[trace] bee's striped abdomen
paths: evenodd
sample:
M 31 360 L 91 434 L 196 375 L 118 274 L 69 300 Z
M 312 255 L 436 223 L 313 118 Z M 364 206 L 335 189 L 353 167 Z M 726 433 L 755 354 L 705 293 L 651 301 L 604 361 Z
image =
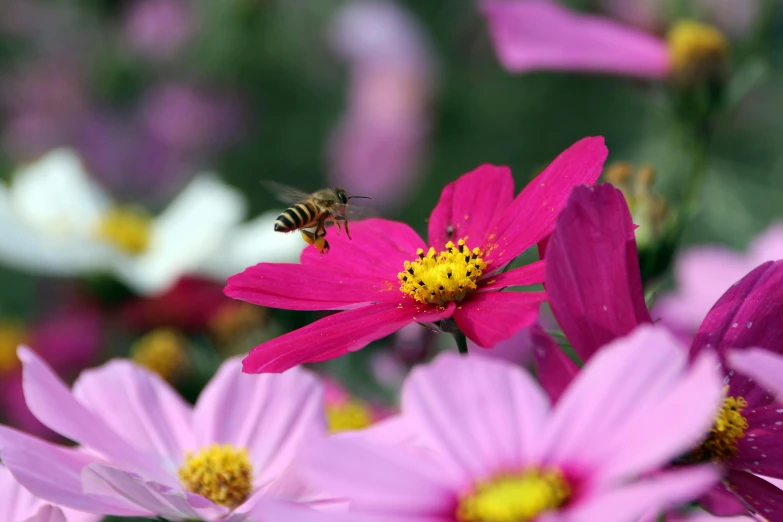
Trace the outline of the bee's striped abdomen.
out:
M 319 213 L 317 206 L 309 201 L 296 204 L 283 211 L 278 217 L 275 223 L 275 231 L 284 232 L 288 232 L 302 228 L 308 228 L 316 225 Z

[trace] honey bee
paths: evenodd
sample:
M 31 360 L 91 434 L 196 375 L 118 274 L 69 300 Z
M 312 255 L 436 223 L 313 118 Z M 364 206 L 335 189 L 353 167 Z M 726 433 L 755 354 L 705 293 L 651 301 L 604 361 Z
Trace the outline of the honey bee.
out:
M 326 234 L 326 224 L 331 221 L 338 227 L 338 234 L 341 230 L 341 221 L 350 240 L 350 235 L 348 225 L 348 201 L 352 199 L 371 199 L 366 196 L 348 196 L 345 190 L 341 188 L 326 188 L 309 194 L 284 185 L 272 182 L 263 182 L 282 201 L 293 204 L 277 217 L 273 229 L 278 232 L 289 232 L 300 230 L 305 241 L 316 246 L 322 255 L 330 249 L 329 245 L 325 238 Z

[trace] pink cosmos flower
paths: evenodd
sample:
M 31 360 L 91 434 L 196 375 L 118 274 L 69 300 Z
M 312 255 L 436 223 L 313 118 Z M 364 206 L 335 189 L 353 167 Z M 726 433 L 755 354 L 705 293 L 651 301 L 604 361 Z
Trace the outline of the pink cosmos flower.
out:
M 0 465 L 0 509 L 0 520 L 11 522 L 96 522 L 102 519 L 101 516 L 57 507 L 47 503 L 35 497 L 14 480 L 13 476 L 4 466 Z
M 675 263 L 676 290 L 663 295 L 657 299 L 653 311 L 654 315 L 659 318 L 668 326 L 689 335 L 693 335 L 715 302 L 729 287 L 754 268 L 764 262 L 783 259 L 783 223 L 776 223 L 752 240 L 746 252 L 740 253 L 718 245 L 705 245 L 693 247 L 680 254 Z
M 771 352 L 767 350 L 758 348 L 732 351 L 729 355 L 729 364 L 738 371 L 756 380 L 765 388 L 773 393 L 775 401 L 779 403 L 783 401 L 783 355 Z
M 379 404 L 366 401 L 354 396 L 339 382 L 330 378 L 321 378 L 324 385 L 324 404 L 328 428 L 331 433 L 363 429 L 390 416 L 392 412 L 391 408 L 384 407 Z
M 130 4 L 125 23 L 125 38 L 132 49 L 139 54 L 154 60 L 163 60 L 171 57 L 178 52 L 187 41 L 194 31 L 194 18 L 190 4 L 181 0 L 139 0 Z
M 412 434 L 411 445 L 385 444 L 382 432 L 374 431 L 326 439 L 302 451 L 300 473 L 331 493 L 350 500 L 349 514 L 362 521 L 414 521 L 541 520 L 580 522 L 637 520 L 646 512 L 689 501 L 717 480 L 716 470 L 710 465 L 661 472 L 657 471 L 698 441 L 711 422 L 722 395 L 714 355 L 706 355 L 689 368 L 685 351 L 667 331 L 646 326 L 607 347 L 588 364 L 554 408 L 530 375 L 515 365 L 483 357 L 465 359 L 446 352 L 431 364 L 415 369 L 402 388 L 402 414 L 395 422 L 394 429 Z
M 577 355 L 585 362 L 595 357 L 603 345 L 651 321 L 645 305 L 630 214 L 622 193 L 609 184 L 591 188 L 576 188 L 559 218 L 546 251 L 546 284 L 549 302 L 556 319 Z M 713 430 L 711 437 L 691 457 L 697 460 L 710 460 L 720 464 L 725 473 L 725 481 L 740 496 L 764 497 L 762 508 L 783 514 L 783 492 L 753 474 L 783 478 L 783 432 L 769 427 L 783 421 L 783 409 L 775 409 L 768 393 L 724 364 L 727 350 L 759 346 L 778 353 L 783 352 L 783 262 L 769 263 L 758 267 L 729 289 L 715 304 L 700 327 L 690 349 L 691 359 L 705 352 L 717 353 L 723 364 L 727 396 L 717 421 L 730 420 L 740 427 L 735 430 Z M 578 373 L 576 366 L 544 335 L 534 353 L 539 365 L 538 374 L 546 389 L 556 397 Z M 721 484 L 699 501 L 716 514 L 740 514 L 748 511 Z
M 374 206 L 388 208 L 398 203 L 414 188 L 426 145 L 431 117 L 429 106 L 433 90 L 434 60 L 432 49 L 424 31 L 410 13 L 395 2 L 382 0 L 347 3 L 337 14 L 328 36 L 336 53 L 350 65 L 350 80 L 347 109 L 329 142 L 329 177 L 338 186 L 349 186 L 354 193 L 372 196 Z
M 596 182 L 607 154 L 602 137 L 583 139 L 564 151 L 515 198 L 513 180 L 509 168 L 483 165 L 446 186 L 429 219 L 429 253 L 425 242 L 407 224 L 381 219 L 371 219 L 351 224 L 352 241 L 341 235 L 330 236 L 331 251 L 322 258 L 313 247 L 303 250 L 300 264 L 261 263 L 229 278 L 225 294 L 261 306 L 299 310 L 345 310 L 258 346 L 243 360 L 243 372 L 281 372 L 301 363 L 327 360 L 359 349 L 413 322 L 438 323 L 447 330 L 457 328 L 481 347 L 491 347 L 533 322 L 544 296 L 543 292 L 499 292 L 506 287 L 542 283 L 544 266 L 541 261 L 502 273 L 503 269 L 522 252 L 550 235 L 557 215 L 573 186 Z
M 725 72 L 725 59 L 728 43 L 723 35 L 714 28 L 692 21 L 682 21 L 673 25 L 665 40 L 601 16 L 573 12 L 552 0 L 481 0 L 481 8 L 488 21 L 491 36 L 500 61 L 507 70 L 518 74 L 538 70 L 573 71 L 614 74 L 657 80 L 672 79 L 679 85 L 689 87 L 707 78 L 722 77 Z
M 114 360 L 101 367 L 83 372 L 70 391 L 33 352 L 22 347 L 19 354 L 24 364 L 25 397 L 32 412 L 47 426 L 82 445 L 81 449 L 58 446 L 0 425 L 0 455 L 19 483 L 44 501 L 98 514 L 124 516 L 161 517 L 171 520 L 213 520 L 244 521 L 253 513 L 268 516 L 270 520 L 283 520 L 273 515 L 287 502 L 312 503 L 323 498 L 286 473 L 286 468 L 303 443 L 309 443 L 325 434 L 322 389 L 316 377 L 298 368 L 284 375 L 242 376 L 238 358 L 225 361 L 192 408 L 157 375 L 126 360 Z

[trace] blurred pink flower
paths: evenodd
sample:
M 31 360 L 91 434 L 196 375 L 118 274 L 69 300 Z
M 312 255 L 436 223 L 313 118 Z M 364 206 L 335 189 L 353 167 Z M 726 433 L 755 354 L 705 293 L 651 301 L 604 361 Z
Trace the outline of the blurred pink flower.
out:
M 128 516 L 162 517 L 171 520 L 243 520 L 248 510 L 263 514 L 280 502 L 316 502 L 324 498 L 284 472 L 302 444 L 309 444 L 325 434 L 322 389 L 316 377 L 298 368 L 284 375 L 242 376 L 238 358 L 225 361 L 192 408 L 155 374 L 126 360 L 114 360 L 101 367 L 83 372 L 70 392 L 46 364 L 32 352 L 23 348 L 19 355 L 24 365 L 25 396 L 30 409 L 46 425 L 84 447 L 75 449 L 54 445 L 5 427 L 0 427 L 0 448 L 4 462 L 23 486 L 45 501 L 95 513 Z
M 126 15 L 125 26 L 125 37 L 130 47 L 137 53 L 153 60 L 164 60 L 173 56 L 183 47 L 193 32 L 193 14 L 191 4 L 186 0 L 136 0 L 128 4 L 130 9 Z
M 88 305 L 81 305 L 72 308 L 58 311 L 52 315 L 28 326 L 17 324 L 24 341 L 27 343 L 61 375 L 69 379 L 73 378 L 80 370 L 94 362 L 99 349 L 101 332 L 99 310 Z M 1 341 L 14 343 L 6 346 L 0 346 L 3 362 L 0 372 L 0 413 L 8 424 L 39 436 L 54 439 L 58 436 L 34 417 L 26 405 L 23 394 L 21 367 L 15 355 L 19 339 L 13 340 L 17 336 L 3 333 Z M 4 329 L 11 327 L 15 325 L 8 324 Z
M 322 377 L 324 385 L 324 404 L 326 411 L 328 430 L 333 433 L 337 432 L 363 429 L 390 416 L 393 410 L 378 403 L 366 401 L 353 396 L 340 382 L 330 378 Z
M 0 465 L 0 509 L 0 520 L 7 522 L 97 522 L 103 518 L 102 516 L 57 507 L 38 499 L 16 482 L 12 475 L 4 466 Z
M 552 0 L 482 0 L 480 6 L 489 24 L 490 34 L 500 61 L 506 69 L 512 72 L 522 73 L 537 70 L 553 70 L 610 73 L 656 79 L 665 79 L 670 73 L 669 51 L 666 42 L 659 38 L 601 16 L 573 12 Z
M 333 184 L 345 187 L 352 193 L 372 196 L 374 206 L 389 208 L 399 203 L 417 184 L 431 119 L 429 106 L 433 88 L 435 67 L 431 46 L 418 22 L 396 2 L 383 0 L 348 3 L 337 15 L 330 30 L 330 40 L 337 55 L 347 62 L 350 70 L 350 82 L 348 107 L 329 142 L 329 175 Z
M 483 165 L 446 186 L 429 219 L 429 252 L 423 239 L 406 224 L 382 219 L 369 219 L 351 224 L 352 241 L 344 234 L 334 237 L 330 253 L 322 258 L 314 247 L 303 250 L 301 264 L 261 263 L 229 278 L 225 292 L 230 297 L 263 306 L 299 310 L 345 310 L 255 347 L 243 362 L 243 372 L 282 372 L 300 363 L 325 361 L 357 350 L 414 322 L 431 323 L 450 319 L 465 336 L 483 347 L 491 347 L 533 322 L 544 297 L 543 292 L 500 292 L 507 287 L 541 284 L 544 266 L 541 261 L 503 272 L 514 258 L 552 233 L 556 217 L 574 186 L 596 182 L 608 152 L 601 137 L 583 138 L 562 153 L 514 198 L 514 181 L 508 168 Z M 325 271 L 333 276 L 324 279 Z
M 752 240 L 746 252 L 740 253 L 718 245 L 705 245 L 692 247 L 677 256 L 674 270 L 676 289 L 657 298 L 652 311 L 653 317 L 660 318 L 665 325 L 689 335 L 693 335 L 718 298 L 733 284 L 755 267 L 766 261 L 783 259 L 783 222 L 770 227 L 760 235 Z
M 516 366 L 485 358 L 464 359 L 448 353 L 413 371 L 402 389 L 402 415 L 385 426 L 394 431 L 410 433 L 412 446 L 387 444 L 381 426 L 360 434 L 326 439 L 304 449 L 298 461 L 302 475 L 333 494 L 350 499 L 349 514 L 363 521 L 415 520 L 419 521 L 496 520 L 486 514 L 504 512 L 508 520 L 628 521 L 638 519 L 642 514 L 692 500 L 716 481 L 718 474 L 711 464 L 658 472 L 699 441 L 710 425 L 721 397 L 721 384 L 713 355 L 706 355 L 689 367 L 685 351 L 666 330 L 642 327 L 626 338 L 615 341 L 588 363 L 554 409 L 531 375 Z

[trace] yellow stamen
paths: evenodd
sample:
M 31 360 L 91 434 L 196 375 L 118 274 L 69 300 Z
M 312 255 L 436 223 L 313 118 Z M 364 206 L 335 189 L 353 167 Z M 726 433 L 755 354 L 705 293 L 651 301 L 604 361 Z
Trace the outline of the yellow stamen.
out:
M 365 428 L 369 426 L 373 423 L 372 411 L 368 405 L 362 401 L 355 399 L 350 399 L 329 404 L 325 406 L 328 429 L 331 433 L 346 431 L 357 430 Z
M 177 331 L 169 328 L 158 328 L 148 333 L 136 341 L 131 348 L 130 352 L 132 360 L 158 374 L 168 382 L 174 382 L 188 361 L 186 349 L 187 343 L 185 338 Z
M 2 319 L 0 322 L 0 374 L 12 371 L 20 367 L 20 362 L 17 356 L 17 349 L 20 344 L 28 344 L 28 332 L 22 322 L 11 319 Z
M 744 397 L 735 397 L 729 396 L 724 399 L 721 409 L 707 438 L 695 452 L 694 456 L 698 460 L 725 461 L 730 459 L 736 454 L 738 447 L 737 439 L 744 438 L 748 423 L 746 419 L 742 414 L 742 410 L 748 405 Z
M 444 305 L 449 302 L 462 300 L 465 296 L 477 288 L 476 284 L 487 264 L 482 259 L 483 252 L 479 248 L 475 248 L 471 251 L 466 245 L 464 239 L 460 239 L 456 246 L 451 241 L 446 244 L 446 250 L 437 254 L 432 246 L 425 256 L 423 249 L 417 249 L 418 260 L 413 262 L 405 261 L 404 265 L 405 271 L 399 273 L 398 278 L 401 283 L 400 290 L 420 302 L 433 304 Z
M 137 207 L 127 206 L 115 206 L 108 210 L 102 220 L 96 233 L 99 238 L 113 245 L 120 250 L 129 254 L 139 254 L 145 251 L 149 245 L 152 217 L 145 211 Z
M 681 83 L 692 84 L 721 72 L 724 67 L 729 48 L 729 42 L 721 32 L 713 27 L 690 20 L 677 22 L 670 30 L 667 37 L 672 69 L 673 78 Z
M 214 444 L 203 449 L 196 454 L 188 452 L 185 457 L 185 461 L 179 471 L 180 480 L 187 491 L 201 495 L 209 499 L 216 504 L 233 508 L 239 506 L 249 497 L 252 490 L 252 466 L 247 452 L 244 448 L 238 449 L 228 444 L 220 445 Z
M 562 473 L 555 469 L 542 469 L 532 468 L 520 473 L 500 475 L 484 482 L 477 484 L 472 492 L 460 497 L 455 518 L 460 522 L 526 522 L 534 519 L 542 513 L 560 508 L 568 501 L 571 491 L 569 486 Z

